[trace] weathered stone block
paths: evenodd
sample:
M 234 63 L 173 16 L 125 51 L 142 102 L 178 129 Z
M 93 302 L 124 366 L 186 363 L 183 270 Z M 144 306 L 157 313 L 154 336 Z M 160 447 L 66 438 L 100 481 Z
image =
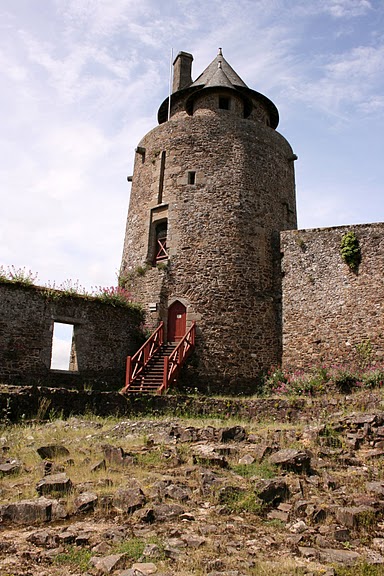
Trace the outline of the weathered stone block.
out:
M 50 494 L 55 492 L 64 494 L 70 492 L 73 486 L 71 481 L 69 477 L 64 473 L 58 473 L 45 476 L 42 480 L 40 480 L 36 486 L 36 489 L 39 494 L 42 495 Z

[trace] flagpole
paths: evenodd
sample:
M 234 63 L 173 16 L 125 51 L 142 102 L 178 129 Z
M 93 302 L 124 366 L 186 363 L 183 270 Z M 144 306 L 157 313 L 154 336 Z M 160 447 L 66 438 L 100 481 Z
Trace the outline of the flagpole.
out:
M 170 65 L 169 84 L 169 90 L 168 109 L 168 121 L 170 120 L 171 104 L 172 83 L 173 77 L 172 79 L 173 73 L 172 75 L 173 69 L 173 48 L 171 48 Z

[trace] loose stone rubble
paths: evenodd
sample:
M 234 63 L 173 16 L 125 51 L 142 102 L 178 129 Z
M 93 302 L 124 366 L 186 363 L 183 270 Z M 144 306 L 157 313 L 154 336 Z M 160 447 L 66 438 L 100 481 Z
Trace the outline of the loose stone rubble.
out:
M 0 471 L 14 461 L 18 468 L 4 476 L 0 491 L 0 573 L 12 576 L 105 575 L 121 576 L 209 574 L 213 576 L 239 576 L 255 574 L 258 566 L 270 566 L 270 574 L 297 574 L 337 576 L 339 566 L 353 569 L 363 563 L 384 569 L 384 412 L 373 413 L 335 414 L 319 425 L 275 425 L 248 433 L 247 426 L 187 426 L 180 420 L 121 422 L 112 426 L 107 436 L 94 427 L 91 456 L 84 450 L 84 478 L 80 483 L 71 477 L 77 450 L 64 444 L 42 448 L 31 445 L 31 452 L 40 454 L 35 467 L 42 473 L 33 498 L 17 499 L 17 487 L 33 473 L 33 466 L 25 464 L 7 443 L 6 429 L 1 439 L 3 456 L 0 462 Z M 47 461 L 64 471 L 45 475 Z M 81 429 L 82 420 L 74 419 L 67 424 Z M 134 440 L 130 449 L 126 448 L 128 440 Z

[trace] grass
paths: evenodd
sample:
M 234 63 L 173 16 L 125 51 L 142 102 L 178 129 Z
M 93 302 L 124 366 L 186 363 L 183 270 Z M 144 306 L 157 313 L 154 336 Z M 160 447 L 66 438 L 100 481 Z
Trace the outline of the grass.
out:
M 240 494 L 234 499 L 232 501 L 228 506 L 232 512 L 239 513 L 245 512 L 255 514 L 260 514 L 262 511 L 262 506 L 256 497 L 254 493 L 250 492 L 246 492 L 246 493 L 242 495 Z
M 299 576 L 310 573 L 321 576 L 321 565 L 279 554 L 278 546 L 286 547 L 287 529 L 285 523 L 278 520 L 268 520 L 255 492 L 254 478 L 270 479 L 277 475 L 277 468 L 266 461 L 246 465 L 237 463 L 243 452 L 252 454 L 252 448 L 259 443 L 276 443 L 281 447 L 301 446 L 302 430 L 316 424 L 307 411 L 309 423 L 271 422 L 249 422 L 236 418 L 225 420 L 207 417 L 201 418 L 151 417 L 143 426 L 134 424 L 137 419 L 98 418 L 92 415 L 64 420 L 55 417 L 49 422 L 3 426 L 0 431 L 4 446 L 10 446 L 9 454 L 20 459 L 24 467 L 18 475 L 3 478 L 0 494 L 1 503 L 37 496 L 35 485 L 43 474 L 42 462 L 36 451 L 39 446 L 50 444 L 61 444 L 68 447 L 73 464 L 69 465 L 66 457 L 57 460 L 75 485 L 74 493 L 65 497 L 68 512 L 73 511 L 75 497 L 83 488 L 96 492 L 99 497 L 113 495 L 115 491 L 133 478 L 137 479 L 151 506 L 161 503 L 179 503 L 164 495 L 155 485 L 168 480 L 176 484 L 189 486 L 191 497 L 182 506 L 195 517 L 195 521 L 173 520 L 169 523 L 140 524 L 136 522 L 135 516 L 123 517 L 111 507 L 98 508 L 93 516 L 87 515 L 84 520 L 108 525 L 117 523 L 126 526 L 126 540 L 112 545 L 110 554 L 124 553 L 134 562 L 142 558 L 146 544 L 155 543 L 159 552 L 143 561 L 156 562 L 160 571 L 170 569 L 181 576 L 204 576 L 207 572 L 207 562 L 219 557 L 225 562 L 225 570 L 238 570 L 240 564 L 248 576 Z M 201 491 L 201 469 L 190 464 L 193 448 L 189 442 L 174 444 L 162 439 L 172 423 L 182 427 L 193 426 L 197 428 L 244 425 L 248 433 L 254 433 L 254 439 L 238 446 L 238 451 L 228 455 L 229 469 L 213 470 L 214 481 L 205 493 Z M 367 461 L 367 467 L 361 467 L 361 473 L 352 473 L 331 456 L 326 458 L 327 469 L 338 486 L 343 487 L 349 495 L 365 493 L 365 481 L 379 479 L 384 473 L 384 460 Z M 69 546 L 53 560 L 55 569 L 67 573 L 83 574 L 89 570 L 90 547 Z M 200 534 L 205 536 L 204 528 L 207 524 L 216 528 L 216 532 L 207 532 L 206 542 L 199 548 L 181 548 L 180 559 L 170 560 L 164 555 L 168 538 L 181 538 L 185 535 Z M 108 443 L 133 455 L 133 462 L 125 466 L 107 462 L 107 467 L 94 473 L 90 472 L 91 466 L 104 457 L 102 447 Z M 384 576 L 383 567 L 361 564 L 352 568 L 335 567 L 335 576 Z M 308 446 L 316 458 L 317 452 L 323 450 L 323 441 L 343 439 L 346 434 L 333 431 L 331 418 L 327 414 L 328 424 L 323 437 L 308 439 Z M 329 506 L 332 492 L 324 491 L 323 484 L 303 482 L 304 498 L 317 494 L 325 506 Z M 358 536 L 362 546 L 371 546 L 372 533 L 377 519 L 368 515 Z M 166 460 L 162 454 L 169 449 L 179 455 L 181 465 Z M 276 545 L 276 556 L 271 556 L 269 546 L 263 542 L 271 537 Z M 256 542 L 254 554 L 247 543 L 252 540 Z M 287 483 L 298 478 L 287 472 Z M 84 519 L 77 516 L 68 521 L 76 523 Z M 320 412 L 316 412 L 316 421 L 324 416 Z M 155 440 L 154 445 L 147 444 L 150 436 Z M 345 412 L 356 408 L 345 405 Z M 161 434 L 157 437 L 158 421 Z M 364 461 L 364 451 L 358 456 Z M 338 406 L 331 409 L 337 412 Z
M 41 446 L 51 444 L 58 444 L 63 445 L 69 449 L 71 455 L 55 459 L 55 466 L 61 467 L 76 485 L 90 480 L 90 469 L 92 465 L 103 458 L 102 444 L 107 443 L 109 434 L 116 422 L 115 420 L 89 419 L 70 418 L 68 421 L 58 420 L 44 424 L 38 423 L 30 425 L 13 425 L 2 429 L 1 434 L 5 439 L 5 443 L 10 449 L 10 454 L 21 460 L 23 464 L 23 468 L 19 474 L 2 478 L 2 484 L 5 494 L 0 494 L 0 502 L 5 502 L 9 500 L 9 495 L 11 491 L 15 494 L 15 499 L 24 499 L 36 496 L 35 486 L 43 475 L 43 463 L 36 450 Z M 108 471 L 108 476 L 114 484 L 119 484 L 122 480 L 122 470 L 113 468 Z M 107 476 L 105 469 L 91 474 L 91 482 L 97 482 Z M 139 440 L 135 438 L 133 443 L 125 440 L 124 444 L 127 449 L 137 445 Z M 69 459 L 74 463 L 68 463 Z
M 258 477 L 265 479 L 270 479 L 276 476 L 277 472 L 277 467 L 273 465 L 266 461 L 259 463 L 254 462 L 250 464 L 240 464 L 232 465 L 232 470 L 237 474 L 245 478 Z
M 132 561 L 136 561 L 142 557 L 145 546 L 145 542 L 138 538 L 132 538 L 132 539 L 119 543 L 114 549 L 114 553 L 119 554 L 125 553 Z
M 240 513 L 244 512 L 256 514 L 260 514 L 262 511 L 262 506 L 260 502 L 257 498 L 251 486 L 244 487 L 232 486 L 228 486 L 220 490 L 216 493 L 215 498 L 218 502 L 220 504 L 224 505 L 227 512 L 234 513 Z
M 284 560 L 278 563 L 270 562 L 258 562 L 255 567 L 254 566 L 249 575 L 254 576 L 303 576 L 308 574 L 309 565 L 307 568 L 299 567 L 292 561 Z M 317 572 L 313 572 L 314 576 Z
M 129 466 L 130 473 L 145 485 L 150 485 L 152 481 L 158 480 L 162 469 L 166 468 L 167 464 L 163 457 L 164 446 L 156 445 L 149 450 L 145 449 L 147 437 L 143 431 L 135 434 L 130 430 L 130 424 L 139 419 L 131 419 L 125 422 L 112 417 L 102 419 L 89 413 L 80 418 L 57 419 L 44 423 L 38 421 L 34 423 L 3 426 L 0 431 L 0 435 L 5 437 L 5 444 L 10 447 L 10 456 L 16 456 L 24 464 L 20 474 L 2 478 L 3 490 L 0 494 L 0 503 L 36 497 L 35 485 L 43 477 L 43 463 L 36 451 L 39 446 L 50 444 L 62 444 L 70 450 L 70 456 L 56 459 L 55 464 L 63 469 L 75 485 L 91 481 L 94 485 L 98 485 L 97 492 L 101 495 L 111 493 L 111 488 L 105 480 L 112 481 L 113 490 L 126 482 L 124 469 L 111 463 L 106 470 L 100 470 L 89 475 L 91 466 L 104 458 L 102 446 L 108 444 L 121 447 L 124 451 L 133 454 L 133 464 Z M 270 425 L 263 423 L 247 423 L 246 428 L 249 433 L 256 432 L 259 439 L 269 441 L 279 429 L 279 443 L 292 445 L 291 436 L 298 433 L 299 427 L 292 424 L 276 423 Z M 243 465 L 231 461 L 231 468 L 234 473 L 246 479 L 254 477 L 270 478 L 275 475 L 275 468 L 266 462 Z M 215 418 L 185 418 L 180 422 L 185 426 L 223 428 L 223 422 Z M 190 443 L 177 443 L 176 452 L 182 463 L 191 462 Z M 225 422 L 226 426 L 244 425 L 244 421 L 237 418 L 232 418 Z M 76 493 L 67 497 L 67 511 L 71 513 Z M 170 418 L 150 418 L 154 422 L 162 422 L 171 424 Z M 245 501 L 240 507 L 252 509 L 254 504 Z M 68 458 L 72 459 L 72 465 L 68 465 Z
M 77 569 L 81 572 L 86 572 L 89 567 L 89 562 L 93 554 L 89 549 L 74 546 L 68 546 L 65 551 L 57 555 L 53 561 L 55 565 L 66 566 Z M 133 563 L 141 559 L 147 542 L 143 540 L 135 537 L 115 545 L 111 550 L 111 554 L 125 554 Z M 153 538 L 149 539 L 148 543 L 155 543 L 159 548 L 159 554 L 151 560 L 164 560 L 164 547 L 157 538 Z
M 284 560 L 280 563 L 264 562 L 257 563 L 257 565 L 251 570 L 250 575 L 255 576 L 303 576 L 310 573 L 316 576 L 320 576 L 326 572 L 325 568 L 320 568 L 314 564 L 311 572 L 311 566 L 309 563 L 305 568 L 294 565 L 294 561 L 288 561 Z M 384 576 L 384 566 L 376 565 L 370 565 L 366 563 L 362 563 L 351 567 L 334 567 L 335 573 L 334 571 L 335 576 Z
M 335 576 L 384 576 L 384 565 L 371 565 L 364 563 L 349 568 L 347 567 L 340 567 L 335 569 Z
M 54 564 L 62 566 L 67 566 L 81 571 L 82 572 L 86 572 L 89 566 L 89 562 L 92 555 L 92 551 L 80 547 L 72 546 L 68 547 L 66 551 L 58 554 L 53 560 Z
M 135 456 L 135 463 L 137 466 L 146 468 L 149 467 L 157 467 L 164 464 L 161 454 L 160 450 L 151 450 L 151 451 L 140 453 Z
M 50 444 L 58 444 L 69 448 L 70 455 L 55 459 L 55 467 L 65 471 L 75 485 L 90 482 L 97 487 L 97 493 L 101 495 L 113 492 L 117 487 L 126 483 L 127 468 L 112 463 L 107 465 L 107 470 L 102 469 L 91 474 L 91 466 L 104 458 L 102 446 L 108 444 L 121 447 L 124 451 L 133 455 L 133 464 L 128 465 L 129 474 L 134 476 L 146 486 L 161 478 L 161 469 L 168 467 L 162 455 L 164 446 L 158 445 L 149 450 L 145 449 L 146 437 L 141 434 L 136 436 L 118 428 L 116 424 L 123 424 L 118 419 L 93 417 L 89 414 L 84 417 L 65 420 L 56 419 L 46 423 L 37 422 L 30 424 L 19 424 L 0 427 L 0 436 L 4 438 L 4 444 L 9 447 L 9 455 L 16 457 L 23 463 L 20 473 L 2 478 L 2 489 L 0 493 L 0 504 L 20 500 L 37 497 L 35 486 L 43 475 L 43 463 L 37 452 L 38 447 Z M 76 493 L 67 496 L 67 511 L 72 512 Z M 179 445 L 180 451 L 187 460 L 189 445 Z M 113 489 L 108 485 L 112 483 Z

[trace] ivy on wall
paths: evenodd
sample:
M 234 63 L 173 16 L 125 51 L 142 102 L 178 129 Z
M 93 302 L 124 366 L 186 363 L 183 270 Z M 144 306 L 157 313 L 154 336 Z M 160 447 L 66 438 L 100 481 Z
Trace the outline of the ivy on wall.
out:
M 359 265 L 361 261 L 361 253 L 359 241 L 356 235 L 353 231 L 351 231 L 344 234 L 341 240 L 340 249 L 341 256 L 343 260 L 353 272 L 357 272 Z

